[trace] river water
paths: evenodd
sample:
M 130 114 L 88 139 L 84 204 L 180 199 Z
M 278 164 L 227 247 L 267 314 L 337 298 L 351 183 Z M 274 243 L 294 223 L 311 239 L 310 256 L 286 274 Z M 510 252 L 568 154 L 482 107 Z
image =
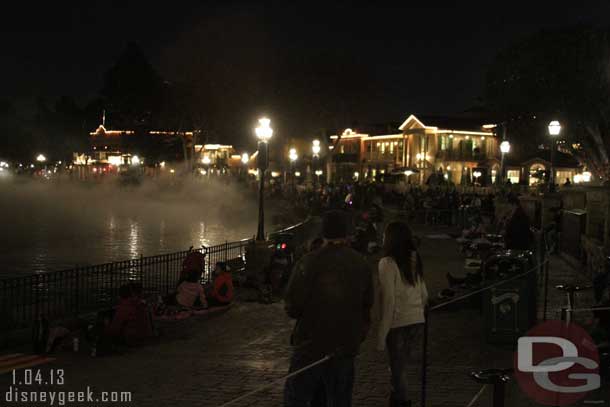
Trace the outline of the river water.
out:
M 78 265 L 88 265 L 185 250 L 192 246 L 211 245 L 253 236 L 256 231 L 257 216 L 256 201 L 252 195 L 244 192 L 243 186 L 205 183 L 193 180 L 176 187 L 151 183 L 137 187 L 124 188 L 112 183 L 85 186 L 66 183 L 48 182 L 0 182 L 0 278 L 68 268 Z M 271 226 L 266 222 L 268 231 Z

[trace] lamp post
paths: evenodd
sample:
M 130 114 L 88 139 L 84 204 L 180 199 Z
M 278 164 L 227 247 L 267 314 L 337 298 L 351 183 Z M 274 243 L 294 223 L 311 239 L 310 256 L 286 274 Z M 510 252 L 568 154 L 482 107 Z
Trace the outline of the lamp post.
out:
M 206 164 L 207 175 L 209 179 L 210 176 L 210 168 L 211 160 L 208 155 L 206 155 L 202 158 L 202 162 L 205 166 Z
M 243 165 L 242 170 L 244 173 L 244 177 L 243 175 L 244 180 L 247 180 L 248 173 L 248 169 L 249 157 L 248 153 L 243 153 L 241 157 L 241 162 Z
M 291 176 L 292 188 L 294 191 L 295 187 L 295 164 L 298 158 L 298 156 L 297 152 L 295 148 L 291 148 L 289 151 L 289 158 L 290 162 Z
M 554 159 L 556 147 L 556 138 L 560 133 L 561 129 L 561 125 L 558 121 L 554 120 L 549 123 L 548 127 L 548 131 L 551 138 L 551 151 L 550 155 L 551 165 L 549 179 L 549 192 L 555 192 L 555 178 Z
M 510 145 L 509 141 L 505 140 L 500 143 L 501 159 L 500 174 L 499 178 L 502 184 L 506 183 L 505 182 L 505 155 L 510 152 Z
M 312 171 L 315 173 L 317 170 L 317 163 L 319 158 L 319 154 L 321 150 L 320 143 L 320 141 L 316 139 L 317 140 L 313 140 L 312 149 L 313 156 L 312 165 Z M 314 194 L 317 188 L 316 183 L 317 177 L 318 176 L 314 177 Z
M 268 154 L 268 141 L 272 136 L 273 130 L 270 126 L 270 120 L 267 118 L 258 119 L 259 125 L 255 130 L 256 135 L 258 139 L 258 153 L 257 162 L 259 173 L 259 210 L 257 240 L 261 241 L 265 239 L 264 226 L 264 186 L 265 172 L 268 167 L 268 163 L 269 159 Z

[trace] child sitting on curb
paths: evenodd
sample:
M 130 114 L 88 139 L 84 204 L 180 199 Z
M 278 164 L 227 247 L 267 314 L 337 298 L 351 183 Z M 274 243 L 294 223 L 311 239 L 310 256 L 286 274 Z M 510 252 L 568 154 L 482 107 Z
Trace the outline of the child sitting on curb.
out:
M 224 262 L 217 262 L 213 274 L 213 281 L 206 287 L 206 291 L 208 299 L 208 304 L 211 306 L 223 306 L 228 305 L 232 302 L 234 295 L 234 289 L 230 267 Z

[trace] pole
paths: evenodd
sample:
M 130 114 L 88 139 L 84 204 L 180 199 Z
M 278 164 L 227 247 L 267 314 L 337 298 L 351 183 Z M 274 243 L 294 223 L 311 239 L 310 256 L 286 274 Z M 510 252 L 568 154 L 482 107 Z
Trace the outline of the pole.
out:
M 317 172 L 317 155 L 314 155 L 312 161 L 313 184 L 314 195 L 314 197 L 317 189 L 317 180 L 318 176 L 316 172 Z
M 264 223 L 264 180 L 265 176 L 266 162 L 268 154 L 268 145 L 264 142 L 259 142 L 259 163 L 258 167 L 259 173 L 259 208 L 258 225 L 258 229 L 257 233 L 256 240 L 265 240 Z M 265 150 L 264 154 L 261 154 L 263 148 Z
M 501 154 L 501 155 L 500 178 L 499 176 L 501 185 L 504 185 L 505 183 L 505 173 L 504 169 L 505 163 L 504 165 L 505 159 L 505 154 L 503 151 Z
M 421 390 L 421 406 L 424 407 L 426 406 L 427 384 L 427 356 L 428 338 L 429 314 L 429 310 L 427 306 L 425 309 L 424 336 L 423 335 L 422 357 L 422 367 Z
M 555 178 L 554 159 L 556 147 L 556 142 L 554 138 L 552 138 L 551 147 L 550 157 L 551 163 L 550 167 L 549 184 L 550 182 L 549 188 L 549 192 L 555 192 Z

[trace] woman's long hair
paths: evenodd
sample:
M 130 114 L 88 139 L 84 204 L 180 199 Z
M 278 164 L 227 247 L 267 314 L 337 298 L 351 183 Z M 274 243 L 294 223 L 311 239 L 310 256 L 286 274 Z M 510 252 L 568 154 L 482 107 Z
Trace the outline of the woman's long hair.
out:
M 413 286 L 418 279 L 423 277 L 423 268 L 411 230 L 407 224 L 403 222 L 393 222 L 388 224 L 385 230 L 383 247 L 385 256 L 390 257 L 395 261 L 403 277 L 404 281 Z M 411 258 L 413 254 L 416 256 L 415 269 L 413 269 Z

